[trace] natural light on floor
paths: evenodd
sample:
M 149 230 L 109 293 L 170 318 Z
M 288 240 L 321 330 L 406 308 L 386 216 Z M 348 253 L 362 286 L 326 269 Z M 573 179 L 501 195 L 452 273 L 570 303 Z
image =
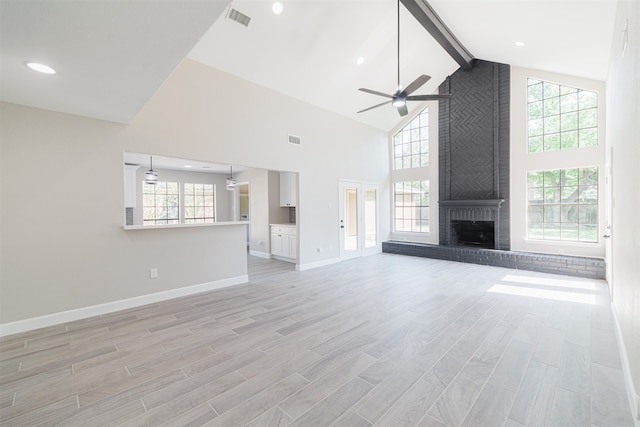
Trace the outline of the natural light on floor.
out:
M 561 301 L 573 302 L 592 305 L 596 304 L 596 294 L 602 291 L 596 282 L 584 281 L 568 279 L 540 278 L 515 275 L 506 275 L 501 281 L 509 283 L 498 283 L 493 285 L 488 292 Z
M 543 278 L 522 276 L 518 275 L 507 275 L 501 280 L 505 282 L 512 282 L 545 286 L 549 286 L 559 288 L 567 288 L 598 291 L 598 283 L 591 281 L 583 280 L 583 281 L 572 279 Z

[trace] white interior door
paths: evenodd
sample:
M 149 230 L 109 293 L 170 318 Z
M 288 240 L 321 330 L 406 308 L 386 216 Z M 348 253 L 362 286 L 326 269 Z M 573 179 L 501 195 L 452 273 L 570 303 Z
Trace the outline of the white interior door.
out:
M 340 221 L 339 225 L 340 235 L 340 258 L 344 260 L 380 252 L 380 243 L 378 234 L 378 205 L 379 189 L 377 185 L 347 181 L 340 181 L 339 187 L 340 197 L 339 201 Z
M 613 269 L 612 265 L 613 261 L 613 247 L 612 243 L 613 237 L 613 226 L 612 222 L 614 205 L 613 196 L 613 175 L 612 171 L 613 165 L 613 147 L 609 147 L 605 168 L 605 233 L 603 236 L 605 242 L 606 279 L 609 285 L 610 297 L 613 298 Z

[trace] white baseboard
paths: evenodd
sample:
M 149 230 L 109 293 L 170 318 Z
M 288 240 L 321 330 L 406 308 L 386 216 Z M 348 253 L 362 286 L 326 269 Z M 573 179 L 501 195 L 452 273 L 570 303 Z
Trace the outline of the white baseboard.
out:
M 267 259 L 269 259 L 271 258 L 271 254 L 270 253 L 262 252 L 263 251 L 250 250 L 249 255 Z
M 332 259 L 328 259 L 320 261 L 310 263 L 302 264 L 297 264 L 295 268 L 296 268 L 297 271 L 303 271 L 311 269 L 329 265 L 338 263 L 341 261 L 340 258 L 330 258 Z
M 184 287 L 107 303 L 70 310 L 37 317 L 3 324 L 0 325 L 0 337 L 65 323 L 87 318 L 123 310 L 167 300 L 209 291 L 240 284 L 248 283 L 248 274 L 206 283 Z
M 620 353 L 623 373 L 625 382 L 628 400 L 630 407 L 632 416 L 636 427 L 640 427 L 640 415 L 639 410 L 640 403 L 639 398 L 636 393 L 631 374 L 631 371 L 627 353 L 623 338 L 622 332 L 617 317 L 614 304 L 611 304 L 611 309 L 613 317 L 616 336 Z

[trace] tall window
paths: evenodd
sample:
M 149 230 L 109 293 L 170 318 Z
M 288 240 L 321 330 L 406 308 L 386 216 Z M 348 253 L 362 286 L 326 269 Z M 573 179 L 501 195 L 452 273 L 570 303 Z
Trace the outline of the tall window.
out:
M 213 184 L 206 184 L 184 183 L 184 223 L 188 224 L 199 223 L 211 223 L 215 222 L 215 193 Z
M 598 204 L 598 167 L 593 167 L 528 172 L 528 238 L 536 239 L 588 242 L 597 242 Z
M 393 136 L 393 151 L 394 163 L 393 168 L 396 170 L 428 166 L 429 160 L 428 116 L 428 108 L 426 108 L 420 113 L 414 119 Z
M 429 109 L 425 108 L 394 135 L 392 140 L 393 162 L 393 168 L 392 177 L 394 189 L 393 196 L 393 231 L 403 233 L 429 233 Z
M 159 182 L 154 185 L 143 183 L 143 225 L 156 225 L 177 224 L 180 222 L 179 213 L 179 184 L 176 182 Z
M 528 97 L 528 152 L 533 153 L 598 146 L 598 136 L 597 93 L 558 84 L 532 79 L 528 79 L 527 93 Z
M 426 179 L 419 181 L 396 182 L 394 193 L 395 231 L 402 232 L 429 232 L 429 183 Z

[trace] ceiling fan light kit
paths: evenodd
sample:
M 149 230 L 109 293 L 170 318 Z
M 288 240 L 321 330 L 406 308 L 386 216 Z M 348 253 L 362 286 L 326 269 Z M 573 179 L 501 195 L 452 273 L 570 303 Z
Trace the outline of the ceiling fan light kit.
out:
M 395 107 L 401 107 L 405 105 L 406 105 L 406 98 L 404 97 L 396 96 L 392 101 L 392 105 Z
M 154 185 L 156 185 L 158 181 L 158 176 L 157 172 L 153 170 L 152 156 L 150 156 L 150 169 L 145 172 L 145 178 L 144 180 L 145 184 Z
M 392 106 L 396 107 L 400 116 L 404 116 L 408 114 L 407 101 L 417 101 L 442 100 L 450 98 L 451 94 L 425 95 L 417 95 L 411 96 L 411 94 L 424 85 L 431 77 L 423 74 L 416 79 L 403 89 L 400 83 L 400 0 L 397 0 L 397 74 L 398 78 L 397 83 L 397 88 L 394 94 L 390 95 L 382 92 L 364 88 L 359 88 L 360 91 L 392 99 L 387 101 L 359 111 L 361 113 L 390 103 Z
M 236 178 L 233 177 L 232 168 L 232 166 L 230 166 L 230 175 L 226 180 L 226 189 L 230 191 L 231 191 L 235 190 L 237 182 Z

